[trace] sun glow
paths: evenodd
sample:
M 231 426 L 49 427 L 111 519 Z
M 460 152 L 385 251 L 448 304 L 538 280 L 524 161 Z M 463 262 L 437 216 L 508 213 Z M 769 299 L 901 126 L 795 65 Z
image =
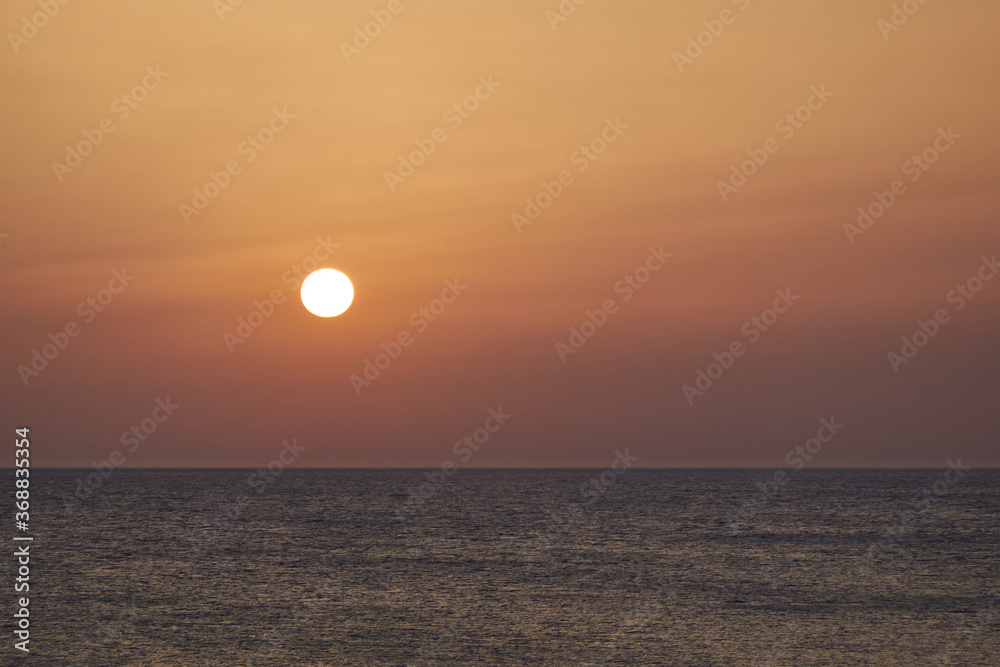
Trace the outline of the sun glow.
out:
M 301 288 L 301 296 L 303 304 L 309 312 L 321 317 L 332 317 L 340 315 L 350 307 L 354 297 L 354 288 L 349 278 L 342 272 L 329 268 L 325 268 L 312 272 L 303 282 Z

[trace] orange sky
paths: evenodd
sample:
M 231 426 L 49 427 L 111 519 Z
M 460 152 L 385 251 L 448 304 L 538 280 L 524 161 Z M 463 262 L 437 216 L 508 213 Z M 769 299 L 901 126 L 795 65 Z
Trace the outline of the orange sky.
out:
M 16 0 L 0 9 L 8 46 L 1 61 L 4 160 L 0 164 L 0 306 L 3 312 L 1 401 L 7 427 L 31 424 L 37 466 L 88 466 L 121 449 L 129 466 L 261 466 L 278 455 L 283 439 L 298 438 L 303 466 L 434 467 L 455 456 L 451 445 L 483 425 L 488 409 L 501 407 L 512 416 L 465 465 L 605 467 L 627 446 L 644 467 L 785 466 L 785 454 L 815 434 L 820 418 L 835 416 L 845 427 L 812 466 L 944 466 L 949 458 L 978 467 L 996 466 L 1000 280 L 989 282 L 960 310 L 948 294 L 1000 250 L 996 120 L 1000 63 L 994 33 L 1000 10 L 994 2 L 927 3 L 886 39 L 878 21 L 891 19 L 893 2 L 587 2 L 556 23 L 559 2 L 247 2 L 222 16 L 210 0 L 70 2 L 36 30 L 24 26 L 40 5 Z M 292 271 L 321 245 L 337 245 L 324 263 L 350 275 L 357 295 L 347 314 L 324 321 L 303 310 Z M 950 318 L 910 362 L 894 369 L 887 356 L 941 308 Z M 737 340 L 746 350 L 705 393 L 689 402 L 682 388 Z M 604 326 L 564 363 L 555 347 L 609 298 L 616 303 Z M 229 350 L 223 336 L 277 289 L 286 300 L 245 342 Z M 125 451 L 119 437 L 168 397 L 179 406 L 135 452 Z M 350 379 L 404 331 L 413 341 L 359 396 Z M 758 340 L 741 329 L 787 288 L 800 297 Z M 673 254 L 628 301 L 615 284 L 646 262 L 651 246 Z M 906 190 L 862 235 L 844 231 L 897 178 Z M 36 377 L 18 370 L 73 320 L 80 329 Z M 424 330 L 410 318 L 456 279 L 467 288 Z M 567 186 L 530 225 L 511 221 L 562 172 Z M 750 152 L 768 160 L 724 201 L 718 186 Z M 86 306 L 122 269 L 135 276 L 90 322 Z M 402 183 L 385 175 L 428 140 L 435 149 Z M 908 163 L 950 129 L 955 136 L 927 171 Z M 213 174 L 227 186 L 196 215 L 184 212 Z M 386 23 L 364 48 L 344 49 L 374 13 Z M 74 167 L 53 166 L 89 136 L 101 142 Z M 701 54 L 678 67 L 678 53 L 709 28 Z M 603 134 L 611 142 L 592 160 L 579 150 Z M 781 121 L 811 100 L 804 122 Z

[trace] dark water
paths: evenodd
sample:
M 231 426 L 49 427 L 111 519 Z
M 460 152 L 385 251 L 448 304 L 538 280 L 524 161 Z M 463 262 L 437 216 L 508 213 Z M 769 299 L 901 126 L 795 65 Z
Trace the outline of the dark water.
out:
M 608 488 L 580 488 L 602 471 L 459 471 L 420 506 L 405 505 L 410 491 L 425 481 L 422 471 L 286 471 L 258 491 L 246 482 L 251 471 L 117 471 L 83 502 L 70 502 L 80 471 L 32 471 L 34 490 L 32 561 L 32 654 L 26 663 L 44 665 L 418 665 L 439 664 L 774 665 L 1000 665 L 1000 586 L 998 571 L 1000 471 L 978 470 L 945 476 L 942 471 L 803 471 L 754 508 L 755 484 L 771 476 L 767 471 L 630 471 L 604 474 Z M 0 654 L 2 664 L 16 664 L 9 645 Z M 933 491 L 918 505 L 914 498 L 925 488 Z

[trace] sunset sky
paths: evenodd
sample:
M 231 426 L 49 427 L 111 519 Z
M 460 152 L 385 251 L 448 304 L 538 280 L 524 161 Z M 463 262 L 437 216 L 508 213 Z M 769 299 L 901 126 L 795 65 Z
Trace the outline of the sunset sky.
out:
M 1000 421 L 1000 282 L 989 260 L 1000 254 L 997 3 L 926 3 L 894 31 L 892 0 L 794 1 L 586 2 L 564 18 L 557 2 L 472 3 L 449 0 L 246 2 L 232 9 L 224 0 L 70 2 L 30 27 L 38 2 L 10 0 L 0 11 L 7 44 L 1 63 L 4 160 L 0 164 L 0 304 L 3 314 L 0 397 L 6 427 L 31 426 L 34 466 L 88 467 L 120 450 L 128 467 L 256 467 L 268 464 L 292 437 L 307 449 L 295 464 L 307 467 L 437 467 L 499 407 L 511 416 L 462 467 L 607 467 L 625 447 L 646 467 L 784 467 L 786 454 L 815 435 L 823 417 L 845 425 L 810 463 L 812 467 L 946 467 L 949 459 L 977 467 L 1000 467 L 996 436 Z M 353 280 L 356 300 L 344 315 L 324 320 L 305 311 L 297 293 L 302 266 L 339 268 Z M 121 439 L 167 398 L 178 406 L 134 452 Z M 744 351 L 700 396 L 686 391 L 710 365 L 737 341 Z M 352 382 L 401 333 L 411 341 L 369 385 Z M 612 299 L 604 325 L 569 355 L 571 330 Z M 245 341 L 233 343 L 240 321 L 277 293 L 281 301 Z M 936 332 L 906 364 L 889 359 L 903 347 L 940 310 Z M 851 228 L 876 194 L 893 204 L 865 229 Z M 25 371 L 53 339 L 67 344 L 37 374 Z M 399 164 L 421 145 L 435 149 L 405 178 Z M 754 156 L 767 160 L 736 188 L 732 170 Z M 785 311 L 763 332 L 751 323 L 778 300 Z M 444 293 L 452 300 L 431 320 L 419 314 Z M 654 266 L 645 284 L 634 290 L 623 277 Z M 544 182 L 557 197 L 535 218 L 527 199 L 548 203 Z M 367 43 L 357 35 L 379 18 L 385 23 Z M 799 297 L 786 307 L 777 291 Z

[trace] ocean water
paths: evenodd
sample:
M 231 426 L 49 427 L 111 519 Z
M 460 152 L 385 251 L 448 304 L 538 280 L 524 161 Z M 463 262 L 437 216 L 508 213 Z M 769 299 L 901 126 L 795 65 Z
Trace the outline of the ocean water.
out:
M 86 470 L 32 470 L 31 665 L 130 665 L 624 665 L 746 666 L 895 665 L 1000 665 L 1000 527 L 1000 470 L 948 472 L 943 470 L 803 471 L 770 486 L 771 470 L 462 470 L 436 484 L 416 470 L 289 470 L 265 480 L 245 470 L 161 471 L 117 470 L 82 499 L 74 494 Z M 10 645 L 0 652 L 0 664 L 21 664 Z M 424 481 L 428 498 L 409 500 Z M 8 555 L 7 573 L 17 567 Z

